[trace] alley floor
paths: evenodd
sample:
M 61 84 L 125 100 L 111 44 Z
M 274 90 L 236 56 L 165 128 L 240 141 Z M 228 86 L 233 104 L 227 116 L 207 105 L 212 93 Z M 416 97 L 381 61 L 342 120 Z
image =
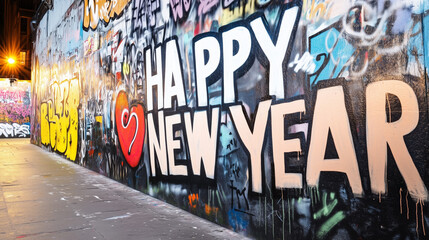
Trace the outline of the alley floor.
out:
M 53 153 L 48 152 L 29 143 L 29 139 L 1 139 L 0 144 L 0 239 L 113 239 L 117 240 L 128 239 L 244 239 L 243 236 L 144 194 L 75 164 Z

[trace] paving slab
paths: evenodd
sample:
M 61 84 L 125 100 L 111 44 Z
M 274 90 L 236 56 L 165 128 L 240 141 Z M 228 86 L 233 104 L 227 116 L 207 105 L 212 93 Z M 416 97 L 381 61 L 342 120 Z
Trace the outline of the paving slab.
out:
M 56 154 L 30 144 L 29 139 L 0 139 L 0 239 L 95 239 L 225 239 L 246 239 L 245 237 L 166 203 L 137 191 L 67 160 Z

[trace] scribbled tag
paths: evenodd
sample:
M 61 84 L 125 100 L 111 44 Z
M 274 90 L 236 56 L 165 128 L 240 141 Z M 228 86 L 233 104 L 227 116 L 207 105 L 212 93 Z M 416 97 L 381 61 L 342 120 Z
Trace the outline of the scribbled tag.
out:
M 145 125 L 144 110 L 142 105 L 138 104 L 131 106 L 131 109 L 129 109 L 129 105 L 126 93 L 122 90 L 118 95 L 116 100 L 115 117 L 116 123 L 116 127 L 121 149 L 124 156 L 126 160 L 131 167 L 136 167 L 139 163 L 143 148 L 144 139 L 145 131 Z

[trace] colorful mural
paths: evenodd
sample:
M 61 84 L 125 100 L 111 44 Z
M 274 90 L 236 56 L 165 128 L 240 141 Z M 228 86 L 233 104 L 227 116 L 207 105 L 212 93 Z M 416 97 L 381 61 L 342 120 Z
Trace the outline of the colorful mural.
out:
M 327 0 L 280 1 L 264 0 L 116 0 L 75 0 L 63 14 L 55 9 L 46 14 L 62 15 L 60 22 L 39 24 L 34 50 L 32 74 L 32 142 L 97 172 L 247 236 L 259 239 L 423 239 L 428 237 L 429 132 L 427 23 L 429 4 L 422 0 L 381 0 L 371 1 Z
M 25 81 L 13 79 L 12 81 L 7 78 L 0 78 L 0 138 L 30 138 L 30 112 L 31 110 L 30 93 L 31 86 L 30 81 Z

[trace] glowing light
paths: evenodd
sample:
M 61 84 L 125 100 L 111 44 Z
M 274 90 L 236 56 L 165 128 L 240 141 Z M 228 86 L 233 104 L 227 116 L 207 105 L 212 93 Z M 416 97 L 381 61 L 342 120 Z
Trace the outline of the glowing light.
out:
M 15 63 L 15 59 L 11 58 L 9 58 L 8 61 L 9 64 L 14 64 Z

